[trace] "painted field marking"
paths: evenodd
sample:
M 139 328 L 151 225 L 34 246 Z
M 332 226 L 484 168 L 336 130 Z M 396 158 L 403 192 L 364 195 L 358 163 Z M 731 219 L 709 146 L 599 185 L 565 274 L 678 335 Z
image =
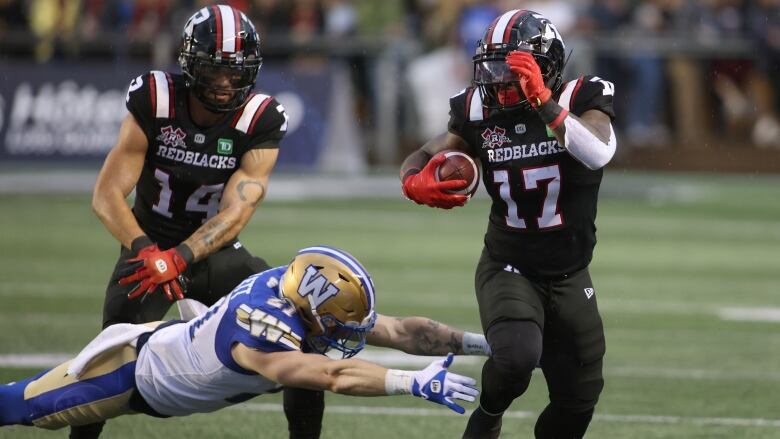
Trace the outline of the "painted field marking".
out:
M 728 427 L 738 426 L 743 427 L 757 427 L 780 428 L 780 419 L 699 417 L 645 415 L 595 414 L 593 420 L 606 422 L 625 423 L 670 424 L 689 424 L 705 426 Z M 446 409 L 426 409 L 407 407 L 369 407 L 338 405 L 326 405 L 326 412 L 330 414 L 347 415 L 409 416 L 416 417 L 451 417 L 460 416 Z M 246 403 L 231 407 L 230 409 L 260 412 L 272 412 L 283 413 L 283 408 L 281 404 L 260 403 Z M 527 411 L 507 411 L 503 417 L 518 419 L 535 419 L 539 413 Z M 466 412 L 466 416 L 470 415 L 470 410 Z
M 610 377 L 661 379 L 707 380 L 720 381 L 780 381 L 780 372 L 770 371 L 728 370 L 709 369 L 654 367 L 615 366 L 617 367 L 606 367 L 604 371 L 605 376 Z M 430 356 L 417 356 L 390 350 L 366 349 L 359 354 L 358 358 L 387 366 L 400 367 L 424 367 L 440 357 Z M 42 353 L 40 354 L 0 354 L 0 367 L 11 368 L 46 368 L 55 366 L 72 358 L 76 354 L 64 353 Z M 481 367 L 486 357 L 474 356 L 458 356 L 455 360 L 455 366 Z M 538 369 L 536 373 L 541 373 Z
M 772 307 L 751 308 L 743 307 L 729 307 L 719 309 L 718 315 L 722 320 L 737 321 L 767 322 L 772 323 L 776 323 L 780 322 L 780 308 Z

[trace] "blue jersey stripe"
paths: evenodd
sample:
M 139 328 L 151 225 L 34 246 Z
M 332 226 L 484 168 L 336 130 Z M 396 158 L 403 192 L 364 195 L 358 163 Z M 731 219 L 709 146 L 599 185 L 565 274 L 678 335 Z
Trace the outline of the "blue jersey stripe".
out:
M 31 419 L 35 420 L 65 410 L 119 395 L 135 388 L 135 361 L 131 361 L 107 374 L 92 378 L 79 381 L 75 383 L 43 393 L 27 401 L 31 414 Z

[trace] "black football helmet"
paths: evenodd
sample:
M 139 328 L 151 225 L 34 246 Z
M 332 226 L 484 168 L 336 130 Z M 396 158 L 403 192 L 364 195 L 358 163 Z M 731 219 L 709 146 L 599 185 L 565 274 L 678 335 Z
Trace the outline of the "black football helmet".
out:
M 241 108 L 254 87 L 262 62 L 259 46 L 259 37 L 252 23 L 241 11 L 225 5 L 211 5 L 201 9 L 189 18 L 183 30 L 181 47 L 179 57 L 179 63 L 186 80 L 186 84 L 205 107 L 213 112 L 226 112 Z M 216 96 L 233 94 L 228 100 L 220 100 Z
M 565 63 L 565 46 L 561 36 L 553 24 L 539 13 L 527 10 L 510 10 L 497 17 L 489 26 L 479 43 L 474 58 L 474 74 L 473 85 L 478 88 L 484 105 L 489 108 L 497 108 L 502 109 L 520 107 L 531 108 L 525 98 L 516 75 L 511 72 L 505 61 L 507 54 L 513 51 L 525 51 L 531 53 L 539 66 L 546 85 L 554 94 L 562 84 L 562 75 Z M 507 102 L 506 95 L 515 95 L 517 99 Z

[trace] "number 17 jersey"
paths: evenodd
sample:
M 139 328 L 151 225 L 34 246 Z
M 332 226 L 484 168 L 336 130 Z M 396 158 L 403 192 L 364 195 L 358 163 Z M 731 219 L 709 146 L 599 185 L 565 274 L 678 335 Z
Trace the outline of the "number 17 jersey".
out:
M 188 107 L 188 92 L 183 76 L 160 71 L 153 71 L 133 79 L 128 90 L 126 106 L 144 132 L 148 141 L 148 148 L 141 174 L 136 186 L 136 195 L 133 212 L 141 227 L 153 240 L 165 248 L 176 245 L 187 238 L 203 223 L 217 213 L 225 184 L 240 167 L 242 156 L 251 149 L 277 148 L 287 129 L 287 116 L 282 106 L 273 97 L 258 93 L 250 95 L 242 109 L 226 112 L 220 122 L 210 127 L 198 127 L 191 119 Z
M 493 258 L 510 265 L 525 275 L 549 278 L 560 277 L 588 267 L 596 241 L 596 209 L 602 170 L 590 170 L 568 153 L 533 109 L 490 110 L 483 106 L 479 90 L 471 87 L 451 98 L 449 130 L 467 141 L 472 156 L 480 158 L 483 183 L 492 200 L 492 204 L 485 242 L 486 249 Z M 576 116 L 595 108 L 614 118 L 612 102 L 614 88 L 611 83 L 594 76 L 585 76 L 564 84 L 553 99 Z

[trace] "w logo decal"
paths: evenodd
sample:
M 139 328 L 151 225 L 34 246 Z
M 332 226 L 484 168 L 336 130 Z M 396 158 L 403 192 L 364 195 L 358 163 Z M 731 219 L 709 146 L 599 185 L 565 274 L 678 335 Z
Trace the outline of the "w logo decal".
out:
M 312 264 L 306 268 L 306 272 L 301 281 L 298 287 L 298 294 L 303 297 L 311 295 L 310 301 L 312 301 L 314 306 L 318 307 L 330 298 L 336 295 L 340 290 L 326 279 Z

